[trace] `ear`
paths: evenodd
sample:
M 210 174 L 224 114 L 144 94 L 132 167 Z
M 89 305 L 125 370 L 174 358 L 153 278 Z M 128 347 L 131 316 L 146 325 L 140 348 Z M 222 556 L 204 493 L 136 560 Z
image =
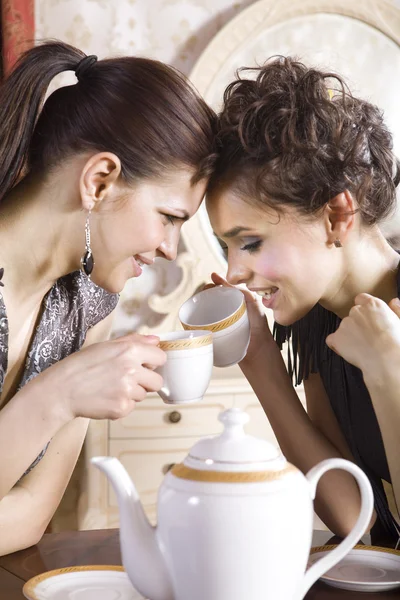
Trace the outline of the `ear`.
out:
M 327 233 L 327 240 L 328 244 L 334 244 L 338 239 L 343 245 L 349 233 L 353 228 L 355 224 L 355 215 L 358 209 L 358 208 L 351 193 L 347 189 L 345 191 L 332 198 L 327 204 L 325 208 L 325 222 Z
M 103 152 L 93 155 L 86 163 L 82 171 L 80 179 L 80 191 L 82 202 L 82 207 L 87 210 L 91 210 L 101 202 L 116 182 L 121 172 L 121 164 L 120 160 L 115 154 L 107 152 Z

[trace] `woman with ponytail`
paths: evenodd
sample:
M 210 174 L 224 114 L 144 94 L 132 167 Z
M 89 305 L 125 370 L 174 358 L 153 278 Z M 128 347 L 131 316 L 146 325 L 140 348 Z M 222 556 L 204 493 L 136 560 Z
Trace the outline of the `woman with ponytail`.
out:
M 382 482 L 392 483 L 395 499 L 400 507 L 400 395 L 400 310 L 397 298 L 400 294 L 399 254 L 386 241 L 378 225 L 394 208 L 400 167 L 393 151 L 392 138 L 377 107 L 353 96 L 339 76 L 308 67 L 293 58 L 275 57 L 252 73 L 245 68 L 226 89 L 217 134 L 217 162 L 207 190 L 207 207 L 214 231 L 227 251 L 228 267 L 227 282 L 213 274 L 214 284 L 246 284 L 249 290 L 261 296 L 263 305 L 273 311 L 276 324 L 272 335 L 251 293 L 246 292 L 253 329 L 249 351 L 241 366 L 260 401 L 286 457 L 305 472 L 325 458 L 344 457 L 357 463 L 369 476 L 375 495 L 375 514 L 371 523 L 373 540 L 385 538 L 398 541 L 400 530 L 394 506 L 391 512 Z M 353 527 L 360 508 L 359 490 L 353 478 L 339 471 L 326 474 L 318 487 L 316 511 L 331 531 L 342 537 Z M 293 386 L 304 382 L 307 407 L 306 413 Z M 288 341 L 288 374 L 279 349 Z
M 116 419 L 127 415 L 148 392 L 160 389 L 163 380 L 153 370 L 166 360 L 156 337 L 133 334 L 109 342 L 110 318 L 127 279 L 140 276 L 143 264 L 151 264 L 156 256 L 172 260 L 176 257 L 181 226 L 198 208 L 203 197 L 213 155 L 215 116 L 180 73 L 161 63 L 143 58 L 126 57 L 98 60 L 62 42 L 48 42 L 25 53 L 0 89 L 0 486 L 0 555 L 35 544 L 44 532 L 64 492 L 81 449 L 89 419 Z M 77 84 L 60 88 L 45 99 L 51 79 L 65 71 L 75 71 Z

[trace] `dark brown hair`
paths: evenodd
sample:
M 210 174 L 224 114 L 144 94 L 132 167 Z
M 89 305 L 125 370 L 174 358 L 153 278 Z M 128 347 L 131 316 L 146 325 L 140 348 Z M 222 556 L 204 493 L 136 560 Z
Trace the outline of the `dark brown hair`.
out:
M 213 150 L 216 116 L 179 71 L 160 62 L 144 58 L 126 57 L 105 59 L 88 65 L 76 84 L 59 88 L 44 102 L 45 95 L 52 79 L 62 71 L 75 70 L 86 54 L 63 42 L 51 41 L 38 46 L 23 54 L 12 72 L 0 89 L 0 201 L 24 173 L 31 171 L 44 173 L 70 155 L 88 150 L 113 152 L 121 159 L 122 177 L 128 182 L 148 178 L 162 177 L 170 168 L 192 167 L 195 172 L 193 183 L 209 175 Z
M 400 179 L 399 164 L 393 153 L 392 136 L 383 121 L 382 112 L 369 102 L 354 98 L 342 78 L 335 74 L 307 67 L 296 59 L 288 57 L 273 57 L 260 68 L 239 70 L 235 81 L 225 90 L 223 107 L 219 117 L 217 140 L 218 159 L 209 184 L 209 199 L 219 189 L 229 188 L 248 201 L 256 201 L 279 210 L 286 205 L 291 205 L 304 214 L 316 214 L 331 198 L 347 189 L 354 195 L 365 223 L 374 224 L 388 215 L 395 204 L 395 189 Z M 255 73 L 255 79 L 250 77 L 250 73 Z

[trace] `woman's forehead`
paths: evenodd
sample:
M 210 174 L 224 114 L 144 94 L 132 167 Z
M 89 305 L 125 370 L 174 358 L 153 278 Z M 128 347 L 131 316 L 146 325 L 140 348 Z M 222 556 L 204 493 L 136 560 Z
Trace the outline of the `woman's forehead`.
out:
M 228 190 L 225 190 L 218 194 L 213 194 L 212 198 L 206 198 L 206 205 L 209 216 L 214 232 L 221 236 L 225 232 L 237 227 L 253 229 L 258 228 L 263 225 L 277 224 L 282 219 L 282 213 L 267 206 L 264 206 L 259 202 L 247 200 Z

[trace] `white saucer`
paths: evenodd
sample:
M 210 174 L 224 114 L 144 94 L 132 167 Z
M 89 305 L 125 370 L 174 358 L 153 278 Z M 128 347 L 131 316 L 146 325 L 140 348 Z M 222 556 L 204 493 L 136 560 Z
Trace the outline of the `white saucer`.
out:
M 39 575 L 26 582 L 23 588 L 24 596 L 30 600 L 145 600 L 142 596 L 133 588 L 123 568 L 116 566 L 82 566 L 59 569 L 47 572 Z
M 319 579 L 330 586 L 348 590 L 370 592 L 389 590 L 400 587 L 400 551 L 374 546 L 357 545 L 334 567 Z M 312 547 L 308 565 L 311 566 L 337 546 Z

